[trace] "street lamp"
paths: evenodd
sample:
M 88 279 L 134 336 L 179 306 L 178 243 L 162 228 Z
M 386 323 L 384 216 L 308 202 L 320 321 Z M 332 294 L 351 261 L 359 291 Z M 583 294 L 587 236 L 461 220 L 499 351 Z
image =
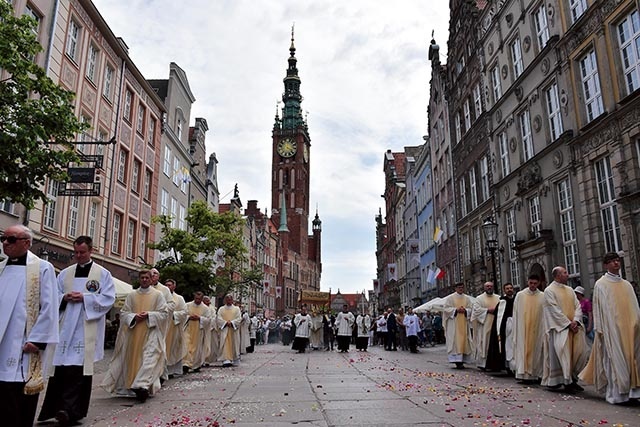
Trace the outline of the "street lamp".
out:
M 494 287 L 498 287 L 496 271 L 496 267 L 495 254 L 498 249 L 498 224 L 494 222 L 492 217 L 487 217 L 482 225 L 482 228 L 485 240 L 487 250 L 488 250 L 491 256 L 492 276 L 492 280 L 494 283 Z

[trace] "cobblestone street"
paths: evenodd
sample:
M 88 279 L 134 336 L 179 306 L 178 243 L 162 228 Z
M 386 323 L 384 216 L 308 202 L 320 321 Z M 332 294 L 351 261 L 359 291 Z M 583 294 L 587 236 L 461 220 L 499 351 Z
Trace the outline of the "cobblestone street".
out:
M 95 376 L 91 410 L 83 425 L 104 426 L 284 426 L 297 425 L 320 426 L 541 426 L 640 426 L 640 406 L 637 402 L 626 406 L 613 406 L 608 404 L 590 388 L 578 395 L 550 391 L 538 386 L 524 386 L 505 376 L 489 375 L 471 367 L 465 370 L 455 370 L 447 363 L 444 346 L 422 349 L 420 354 L 384 351 L 381 347 L 372 348 L 365 354 L 352 349 L 348 354 L 320 351 L 298 354 L 279 344 L 257 346 L 256 353 L 244 356 L 240 366 L 232 368 L 211 367 L 167 382 L 160 392 L 142 404 L 130 398 L 112 397 L 98 387 L 108 362 L 102 361 Z

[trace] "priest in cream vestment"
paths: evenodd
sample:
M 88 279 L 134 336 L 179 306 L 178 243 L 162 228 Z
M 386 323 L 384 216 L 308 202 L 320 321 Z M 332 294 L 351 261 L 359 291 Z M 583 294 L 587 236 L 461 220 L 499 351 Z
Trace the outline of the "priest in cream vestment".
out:
M 45 398 L 38 420 L 42 421 L 56 417 L 61 424 L 72 424 L 87 416 L 91 394 L 94 362 L 102 360 L 104 356 L 104 346 L 106 315 L 115 302 L 115 286 L 110 272 L 92 261 L 93 243 L 90 236 L 80 236 L 74 242 L 74 256 L 77 263 L 61 271 L 58 277 L 58 298 L 60 309 L 59 343 L 55 348 L 53 359 L 54 374 L 49 380 Z
M 526 382 L 536 382 L 542 378 L 543 354 L 542 350 L 544 337 L 543 314 L 544 294 L 538 289 L 539 281 L 538 275 L 531 275 L 528 279 L 528 287 L 516 294 L 513 310 L 513 332 L 514 364 L 513 369 L 516 379 Z
M 617 253 L 606 253 L 603 260 L 607 271 L 596 283 L 593 290 L 593 312 L 595 335 L 590 358 L 586 368 L 579 374 L 584 383 L 593 384 L 600 393 L 605 393 L 605 400 L 612 404 L 621 403 L 640 398 L 640 309 L 632 285 L 620 276 L 620 259 Z
M 457 283 L 455 286 L 455 292 L 445 298 L 443 310 L 443 317 L 446 340 L 446 345 L 448 356 L 448 361 L 456 364 L 456 368 L 460 369 L 464 367 L 464 363 L 471 363 L 473 360 L 473 349 L 470 318 L 472 313 L 473 305 L 473 299 L 464 293 L 464 283 Z
M 219 329 L 217 323 L 217 311 L 215 305 L 211 303 L 211 299 L 209 296 L 205 296 L 203 301 L 208 308 L 208 312 L 207 315 L 210 320 L 209 333 L 207 344 L 207 355 L 205 360 L 205 364 L 208 365 L 214 364 L 218 360 L 219 342 Z
M 584 367 L 587 361 L 588 353 L 586 342 L 585 328 L 582 322 L 582 313 L 580 304 L 573 289 L 566 284 L 568 280 L 568 273 L 564 267 L 558 266 L 552 270 L 554 281 L 544 290 L 544 304 L 543 308 L 545 333 L 543 344 L 544 356 L 542 385 L 558 389 L 562 384 L 566 391 L 572 392 L 584 390 L 577 383 L 579 373 Z
M 121 323 L 112 359 L 108 371 L 103 380 L 102 385 L 107 391 L 112 393 L 116 392 L 126 394 L 134 393 L 139 400 L 144 402 L 148 396 L 154 394 L 160 387 L 160 378 L 164 371 L 166 359 L 165 346 L 165 337 L 161 328 L 166 323 L 168 312 L 166 301 L 160 292 L 151 287 L 151 273 L 147 270 L 141 270 L 140 275 L 140 287 L 133 292 L 128 294 L 121 312 Z
M 183 373 L 183 360 L 187 352 L 184 329 L 187 318 L 186 303 L 182 296 L 175 292 L 176 286 L 175 280 L 171 279 L 167 279 L 164 284 L 171 292 L 175 305 L 173 313 L 169 318 L 169 324 L 166 336 L 166 341 L 167 367 L 169 378 Z
M 209 309 L 203 302 L 204 294 L 199 291 L 194 293 L 194 300 L 186 304 L 187 308 L 188 318 L 185 328 L 187 347 L 187 354 L 184 359 L 183 364 L 185 373 L 191 370 L 199 370 L 204 363 L 209 350 L 210 334 L 210 318 L 208 317 Z
M 482 369 L 499 370 L 504 369 L 504 365 L 503 360 L 500 356 L 500 347 L 498 339 L 497 327 L 501 322 L 498 309 L 501 302 L 500 297 L 494 293 L 494 286 L 493 282 L 484 282 L 484 288 L 485 292 L 477 297 L 474 302 L 472 311 L 471 320 L 473 326 L 475 355 L 477 366 Z M 504 300 L 501 305 L 504 307 Z
M 218 309 L 216 320 L 220 332 L 219 339 L 219 344 L 218 361 L 223 361 L 223 367 L 231 366 L 239 361 L 240 357 L 240 342 L 239 329 L 242 318 L 240 309 L 233 304 L 233 296 L 229 294 L 224 297 L 225 304 Z

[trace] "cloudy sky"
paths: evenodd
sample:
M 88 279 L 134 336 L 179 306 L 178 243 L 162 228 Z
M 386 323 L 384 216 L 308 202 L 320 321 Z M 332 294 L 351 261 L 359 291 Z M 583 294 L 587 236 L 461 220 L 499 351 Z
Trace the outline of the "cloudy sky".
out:
M 383 155 L 386 150 L 403 151 L 403 147 L 422 144 L 427 128 L 428 84 L 431 72 L 427 57 L 432 30 L 441 49 L 441 61 L 446 63 L 446 46 L 449 15 L 447 0 L 258 0 L 192 0 L 188 2 L 161 0 L 93 0 L 115 35 L 123 38 L 129 47 L 131 58 L 148 79 L 168 79 L 170 62 L 175 62 L 186 72 L 196 100 L 191 113 L 191 125 L 196 117 L 206 118 L 210 128 L 207 138 L 207 153 L 215 152 L 219 161 L 219 185 L 222 203 L 228 203 L 237 182 L 242 202 L 258 200 L 260 208 L 270 208 L 271 132 L 278 102 L 281 98 L 289 53 L 291 27 L 295 22 L 295 43 L 303 100 L 302 107 L 307 112 L 311 144 L 311 217 L 317 206 L 323 228 L 322 245 L 323 269 L 321 290 L 355 292 L 371 288 L 376 272 L 375 245 L 375 216 L 384 205 Z

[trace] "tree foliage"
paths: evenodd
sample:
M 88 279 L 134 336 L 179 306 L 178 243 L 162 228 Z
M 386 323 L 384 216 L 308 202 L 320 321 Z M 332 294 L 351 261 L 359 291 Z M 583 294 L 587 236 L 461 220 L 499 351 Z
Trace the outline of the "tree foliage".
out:
M 260 269 L 247 269 L 247 251 L 242 241 L 244 221 L 239 215 L 230 212 L 219 214 L 210 210 L 204 201 L 196 201 L 190 206 L 186 220 L 190 227 L 189 232 L 171 227 L 172 217 L 165 215 L 155 217 L 154 222 L 161 224 L 163 237 L 158 241 L 147 246 L 169 255 L 154 266 L 160 271 L 163 280 L 171 278 L 177 281 L 178 292 L 188 299 L 194 292 L 199 290 L 219 298 L 230 292 L 246 295 L 250 284 L 259 282 L 263 278 Z M 224 250 L 224 266 L 216 265 L 216 251 Z
M 73 99 L 75 95 L 59 86 L 46 75 L 46 71 L 34 62 L 35 55 L 42 50 L 34 32 L 36 21 L 29 16 L 14 17 L 11 4 L 0 0 L 0 67 L 6 74 L 0 83 L 0 160 L 0 199 L 6 199 L 32 208 L 37 199 L 47 201 L 43 186 L 47 177 L 59 181 L 66 180 L 66 166 L 77 159 L 71 142 L 85 127 L 74 114 Z

